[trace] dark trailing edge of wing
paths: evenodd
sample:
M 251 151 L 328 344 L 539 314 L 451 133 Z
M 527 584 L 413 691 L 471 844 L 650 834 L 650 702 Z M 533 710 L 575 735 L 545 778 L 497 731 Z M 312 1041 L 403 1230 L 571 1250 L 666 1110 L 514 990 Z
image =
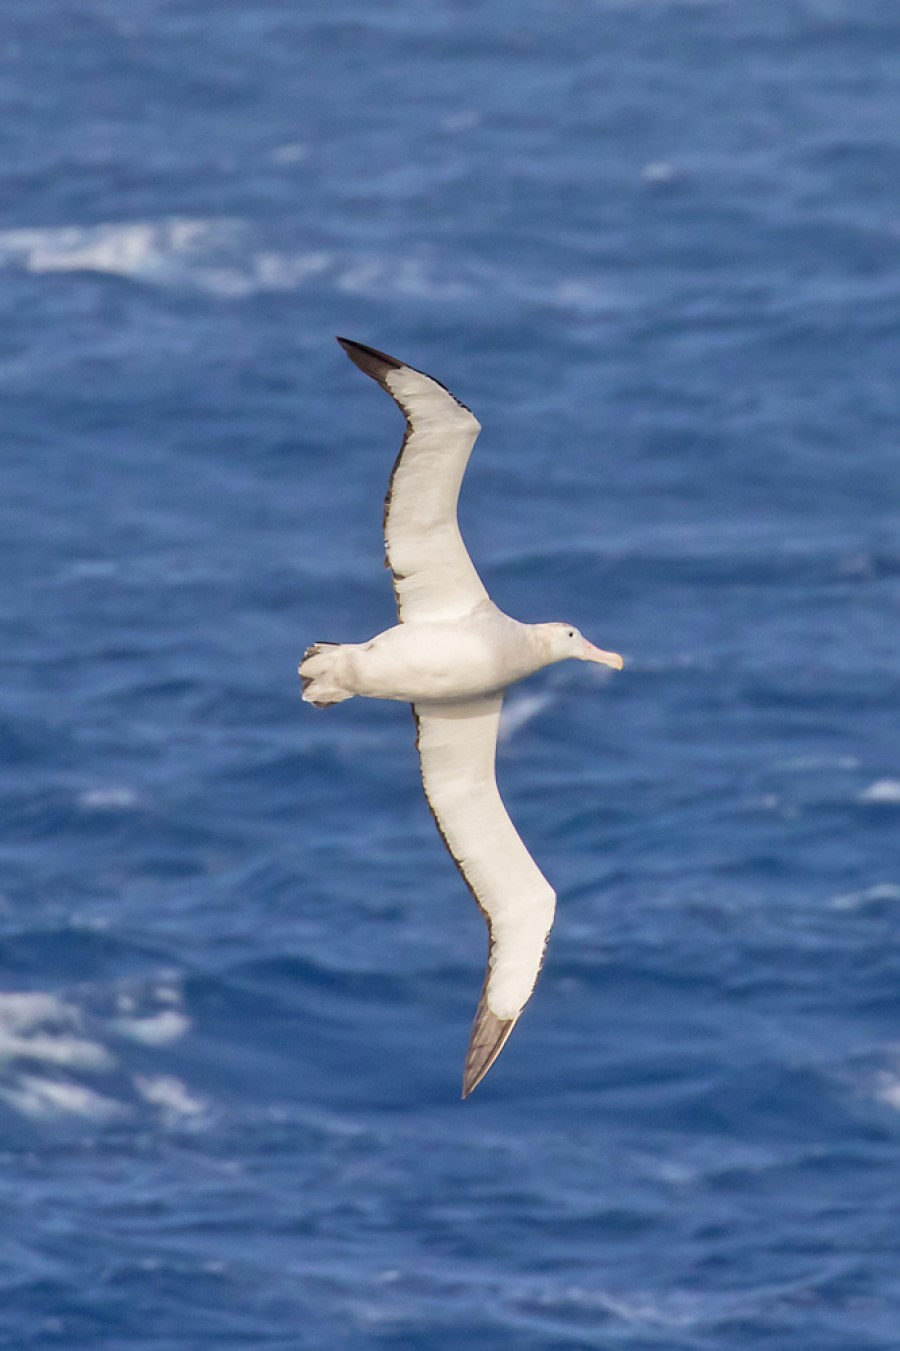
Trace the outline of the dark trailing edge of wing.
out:
M 391 470 L 383 509 L 382 526 L 385 537 L 385 567 L 391 570 L 396 603 L 400 614 L 401 600 L 396 584 L 400 578 L 392 568 L 387 537 L 388 518 L 390 510 L 394 478 L 401 461 L 412 430 L 412 425 L 407 414 L 387 385 L 385 376 L 391 370 L 402 369 L 405 364 L 379 350 L 338 336 L 337 341 L 351 360 L 366 374 L 373 378 L 398 405 L 406 418 L 406 427 L 402 443 Z

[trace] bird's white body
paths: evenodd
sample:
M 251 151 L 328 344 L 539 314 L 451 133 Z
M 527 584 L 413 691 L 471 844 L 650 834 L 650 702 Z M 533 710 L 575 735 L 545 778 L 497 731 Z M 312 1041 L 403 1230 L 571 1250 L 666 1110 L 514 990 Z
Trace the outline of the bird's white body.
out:
M 556 896 L 515 830 L 500 797 L 493 768 L 503 692 L 510 685 L 552 663 L 570 658 L 621 668 L 621 656 L 594 648 L 575 628 L 561 623 L 525 625 L 504 614 L 490 600 L 465 548 L 457 525 L 456 504 L 463 473 L 480 427 L 471 412 L 435 380 L 374 349 L 339 339 L 350 358 L 389 392 L 406 415 L 406 435 L 391 478 L 384 516 L 386 561 L 391 570 L 400 623 L 362 644 L 313 643 L 300 666 L 304 699 L 321 707 L 359 696 L 408 702 L 413 705 L 424 790 L 441 835 L 488 923 L 490 940 L 488 968 L 466 1059 L 464 1097 L 478 1083 L 496 1059 L 534 988 L 554 916 Z
M 536 626 L 523 625 L 502 612 L 487 599 L 466 616 L 453 622 L 409 622 L 392 627 L 364 643 L 339 645 L 328 663 L 329 681 L 349 694 L 413 703 L 458 701 L 498 692 L 547 665 L 546 649 Z

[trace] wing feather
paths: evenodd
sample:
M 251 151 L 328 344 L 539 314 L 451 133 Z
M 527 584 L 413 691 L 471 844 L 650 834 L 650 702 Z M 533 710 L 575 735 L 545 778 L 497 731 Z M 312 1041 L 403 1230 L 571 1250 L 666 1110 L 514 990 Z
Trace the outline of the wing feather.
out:
M 414 710 L 424 789 L 440 834 L 485 917 L 489 930 L 489 957 L 485 982 L 475 1019 L 465 1065 L 463 1097 L 478 1084 L 498 1056 L 536 984 L 555 910 L 555 893 L 538 868 L 511 822 L 496 785 L 495 756 L 502 695 L 451 704 L 416 704 Z
M 488 596 L 462 541 L 457 520 L 457 503 L 461 483 L 480 425 L 469 409 L 436 380 L 375 349 L 341 338 L 337 339 L 352 361 L 386 390 L 403 411 L 407 423 L 404 439 L 390 479 L 384 513 L 386 563 L 391 570 L 400 621 L 450 619 L 465 616 Z

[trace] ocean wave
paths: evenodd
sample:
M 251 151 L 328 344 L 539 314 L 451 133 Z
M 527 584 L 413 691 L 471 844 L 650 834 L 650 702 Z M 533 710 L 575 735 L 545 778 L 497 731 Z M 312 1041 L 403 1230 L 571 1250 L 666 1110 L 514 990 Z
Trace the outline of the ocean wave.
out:
M 53 1079 L 29 1073 L 21 1075 L 15 1084 L 0 1085 L 0 1099 L 20 1115 L 36 1120 L 47 1120 L 65 1118 L 79 1118 L 97 1123 L 111 1120 L 124 1114 L 126 1110 L 123 1104 L 85 1085 L 73 1081 Z
M 831 908 L 838 910 L 854 910 L 887 904 L 893 904 L 900 901 L 900 885 L 892 883 L 878 883 L 862 889 L 838 895 L 831 900 Z
M 546 708 L 553 702 L 553 695 L 547 691 L 534 692 L 528 691 L 514 694 L 506 700 L 502 711 L 499 732 L 500 744 L 507 745 Z
M 76 1006 L 55 995 L 34 992 L 0 994 L 0 1067 L 16 1062 L 36 1062 L 90 1071 L 111 1069 L 116 1060 L 102 1044 L 81 1035 L 82 1015 Z
M 208 1113 L 209 1107 L 205 1100 L 192 1094 L 182 1080 L 175 1076 L 167 1075 L 148 1076 L 144 1075 L 136 1075 L 134 1079 L 135 1087 L 140 1095 L 146 1102 L 159 1109 L 165 1122 L 175 1124 L 184 1121 L 195 1121 Z
M 391 253 L 347 252 L 331 249 L 283 249 L 259 247 L 248 224 L 233 218 L 176 218 L 153 220 L 0 230 L 0 265 L 37 274 L 83 272 L 122 277 L 160 288 L 196 290 L 226 299 L 240 299 L 257 294 L 298 291 L 313 281 L 321 281 L 333 290 L 365 296 L 394 295 L 438 301 L 466 299 L 477 293 L 475 281 L 443 275 L 444 267 L 420 252 L 398 259 Z
M 471 304 L 488 289 L 513 304 L 538 305 L 553 310 L 597 315 L 634 306 L 635 300 L 604 273 L 565 275 L 552 268 L 543 275 L 526 274 L 514 267 L 483 263 L 433 246 L 413 245 L 402 250 L 345 248 L 331 240 L 326 247 L 271 246 L 250 222 L 236 217 L 170 217 L 159 219 L 18 228 L 0 231 L 0 266 L 33 274 L 88 273 L 118 277 L 165 290 L 201 292 L 225 300 L 239 300 L 261 294 L 298 292 L 314 285 L 332 294 L 384 300 L 424 301 L 433 304 Z
M 98 787 L 80 792 L 77 798 L 78 805 L 88 810 L 97 811 L 120 811 L 127 810 L 137 805 L 138 801 L 138 795 L 135 789 L 125 786 L 111 785 L 107 787 Z
M 215 253 L 234 243 L 236 225 L 234 221 L 176 218 L 153 222 L 141 221 L 17 229 L 0 232 L 0 263 L 35 273 L 87 271 L 133 278 L 167 284 L 182 282 L 191 275 L 202 279 Z
M 0 994 L 0 1101 L 16 1114 L 34 1120 L 79 1120 L 100 1123 L 131 1117 L 148 1106 L 163 1125 L 182 1119 L 194 1122 L 207 1111 L 205 1104 L 174 1076 L 131 1071 L 123 1042 L 158 1050 L 184 1037 L 192 1023 L 181 1006 L 182 994 L 167 977 L 129 988 L 91 990 L 65 995 L 40 991 L 25 991 Z
M 859 801 L 865 804 L 886 805 L 900 805 L 900 780 L 888 778 L 883 778 L 875 781 L 862 790 L 859 796 Z
M 659 304 L 658 286 L 644 281 L 624 285 L 619 274 L 606 266 L 581 264 L 571 270 L 558 260 L 526 269 L 513 259 L 486 261 L 441 244 L 406 242 L 400 250 L 395 246 L 362 248 L 349 246 L 331 236 L 289 244 L 242 217 L 171 216 L 159 218 L 0 229 L 0 266 L 39 275 L 82 272 L 118 277 L 161 289 L 204 293 L 227 301 L 271 293 L 292 293 L 315 286 L 330 294 L 469 307 L 487 292 L 506 305 L 536 307 L 589 320 L 650 310 Z M 680 181 L 680 172 L 666 162 L 648 165 L 643 172 L 644 184 L 657 191 Z M 843 294 L 827 297 L 819 284 L 810 287 L 810 302 L 825 310 L 843 305 Z M 873 560 L 863 554 L 848 556 L 843 565 L 847 576 L 867 575 Z M 303 154 L 298 147 L 287 146 L 284 154 Z M 719 299 L 716 308 L 727 307 L 727 301 Z

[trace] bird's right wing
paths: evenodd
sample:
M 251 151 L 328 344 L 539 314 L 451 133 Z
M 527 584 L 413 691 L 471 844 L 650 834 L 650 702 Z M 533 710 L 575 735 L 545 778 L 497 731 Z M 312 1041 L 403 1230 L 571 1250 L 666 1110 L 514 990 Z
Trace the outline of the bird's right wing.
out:
M 536 984 L 555 910 L 555 894 L 531 857 L 508 816 L 498 790 L 495 775 L 495 750 L 503 695 L 494 695 L 470 701 L 448 704 L 416 704 L 417 741 L 426 796 L 442 838 L 487 921 L 490 939 L 488 968 L 465 1062 L 463 1097 L 479 1083 L 498 1056 Z
M 438 381 L 373 348 L 341 338 L 337 339 L 351 360 L 390 394 L 406 417 L 406 433 L 390 479 L 384 513 L 386 564 L 391 570 L 400 621 L 457 619 L 466 615 L 488 596 L 462 541 L 457 522 L 457 501 L 461 483 L 480 425 L 471 412 Z

